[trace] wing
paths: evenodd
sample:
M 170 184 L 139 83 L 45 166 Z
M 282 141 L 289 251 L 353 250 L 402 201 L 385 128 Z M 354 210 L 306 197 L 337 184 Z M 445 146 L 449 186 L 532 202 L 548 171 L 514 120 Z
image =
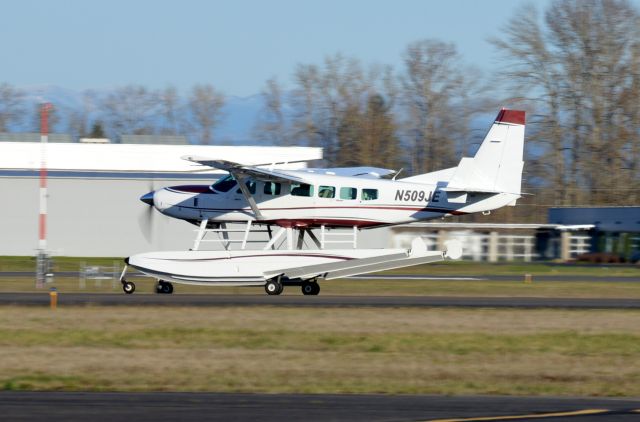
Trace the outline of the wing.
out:
M 298 174 L 294 175 L 284 170 L 270 170 L 261 167 L 309 161 L 304 160 L 285 162 L 268 163 L 249 165 L 245 165 L 233 162 L 222 160 L 215 160 L 207 158 L 192 156 L 182 156 L 183 159 L 205 166 L 230 172 L 234 171 L 261 180 L 267 181 L 282 182 L 291 181 L 305 183 L 310 183 Z M 297 170 L 296 173 L 324 174 L 329 175 L 355 177 L 377 179 L 392 176 L 398 172 L 395 170 L 373 167 L 343 167 L 339 168 L 310 168 Z
M 256 180 L 276 182 L 291 182 L 311 184 L 312 182 L 283 170 L 277 171 L 245 165 L 224 160 L 216 160 L 194 156 L 182 156 L 183 159 L 206 166 L 226 171 L 230 173 L 238 182 L 239 187 L 243 195 L 247 201 L 254 214 L 258 220 L 263 220 L 264 218 L 254 199 L 245 184 L 246 178 L 252 178 Z M 274 165 L 286 163 L 270 163 Z
M 320 174 L 355 177 L 377 179 L 390 176 L 399 173 L 395 170 L 373 167 L 342 167 L 338 168 L 312 168 L 302 169 L 298 171 L 304 172 Z
M 251 177 L 257 180 L 279 182 L 293 182 L 310 184 L 311 182 L 297 175 L 293 175 L 285 170 L 279 170 L 279 171 L 256 167 L 259 166 L 285 164 L 302 161 L 296 161 L 277 163 L 271 163 L 252 165 L 245 165 L 233 162 L 222 160 L 216 160 L 194 156 L 182 156 L 183 159 L 206 166 L 226 171 L 230 173 L 237 179 L 244 179 L 247 177 Z

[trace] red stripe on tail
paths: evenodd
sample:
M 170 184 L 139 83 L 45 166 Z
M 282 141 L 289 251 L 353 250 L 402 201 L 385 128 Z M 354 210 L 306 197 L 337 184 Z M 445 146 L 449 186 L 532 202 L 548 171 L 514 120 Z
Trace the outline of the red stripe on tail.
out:
M 497 116 L 495 121 L 498 122 L 516 124 L 525 125 L 525 111 L 521 110 L 514 110 L 502 109 Z

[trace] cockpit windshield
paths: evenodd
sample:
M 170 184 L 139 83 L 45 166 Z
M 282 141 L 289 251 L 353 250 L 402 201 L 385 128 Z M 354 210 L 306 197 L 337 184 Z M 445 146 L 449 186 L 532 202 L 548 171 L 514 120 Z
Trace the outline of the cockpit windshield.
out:
M 233 188 L 237 183 L 235 179 L 234 179 L 232 175 L 227 175 L 219 180 L 211 186 L 211 189 L 218 192 L 223 193 L 227 192 Z

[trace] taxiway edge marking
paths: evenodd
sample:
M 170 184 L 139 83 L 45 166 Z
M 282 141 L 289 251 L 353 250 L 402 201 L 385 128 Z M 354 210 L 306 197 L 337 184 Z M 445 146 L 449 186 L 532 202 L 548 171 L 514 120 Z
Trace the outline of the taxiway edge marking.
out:
M 439 419 L 424 421 L 427 422 L 453 422 L 498 421 L 513 420 L 532 419 L 536 419 L 571 416 L 592 415 L 610 412 L 610 409 L 583 409 L 583 410 L 560 412 L 529 414 L 518 415 L 496 416 L 463 418 L 453 419 Z

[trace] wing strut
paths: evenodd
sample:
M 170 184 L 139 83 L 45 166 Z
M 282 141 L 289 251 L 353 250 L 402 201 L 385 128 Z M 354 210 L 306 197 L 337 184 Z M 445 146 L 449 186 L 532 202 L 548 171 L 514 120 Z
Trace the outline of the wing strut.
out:
M 246 184 L 247 178 L 239 172 L 231 170 L 229 171 L 237 181 L 240 189 L 243 195 L 249 204 L 257 220 L 263 220 L 264 218 L 257 205 Z

